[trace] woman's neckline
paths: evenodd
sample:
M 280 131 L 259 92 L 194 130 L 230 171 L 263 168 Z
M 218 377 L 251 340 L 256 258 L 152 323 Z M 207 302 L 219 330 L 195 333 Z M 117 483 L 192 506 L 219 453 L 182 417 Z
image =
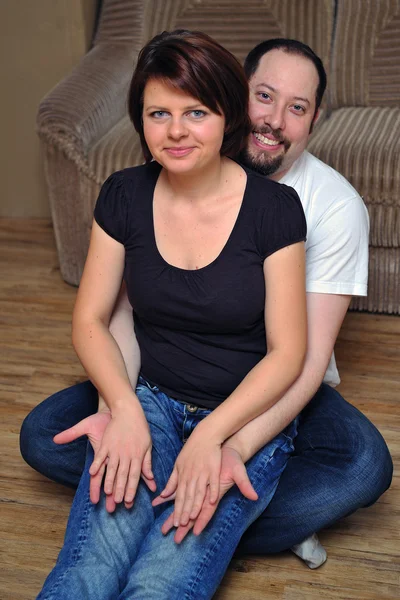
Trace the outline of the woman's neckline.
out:
M 162 171 L 162 167 L 159 163 L 155 163 L 158 167 L 153 183 L 151 192 L 150 211 L 150 217 L 152 233 L 152 240 L 155 251 L 160 261 L 167 267 L 178 272 L 190 274 L 191 273 L 201 273 L 208 269 L 213 267 L 220 259 L 232 242 L 234 235 L 242 216 L 249 183 L 249 173 L 252 173 L 247 168 L 236 161 L 231 159 L 234 162 L 242 169 L 246 176 L 246 181 L 241 201 L 239 210 L 232 228 L 226 241 L 216 257 L 206 265 L 199 268 L 191 269 L 186 269 L 169 263 L 163 256 L 159 250 L 156 239 L 154 220 L 154 195 L 157 183 Z

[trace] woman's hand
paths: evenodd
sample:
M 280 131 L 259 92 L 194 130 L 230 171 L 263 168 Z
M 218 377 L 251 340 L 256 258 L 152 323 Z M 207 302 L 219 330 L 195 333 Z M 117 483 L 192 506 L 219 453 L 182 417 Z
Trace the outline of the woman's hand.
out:
M 106 474 L 104 484 L 104 490 L 107 495 L 112 497 L 116 503 L 124 502 L 127 507 L 132 506 L 141 474 L 151 491 L 155 491 L 156 485 L 151 467 L 151 451 L 152 445 L 150 433 L 147 421 L 141 409 L 134 405 L 125 404 L 122 408 L 113 410 L 111 419 L 106 428 L 94 460 L 89 470 L 90 476 L 95 477 L 106 469 Z M 91 497 L 92 502 L 98 502 L 98 497 Z M 113 505 L 109 502 L 108 509 Z
M 172 473 L 165 488 L 160 494 L 161 498 L 166 498 L 175 493 L 175 506 L 173 515 L 173 523 L 175 527 L 188 525 L 189 520 L 196 519 L 202 507 L 207 491 L 209 495 L 209 500 L 211 504 L 215 503 L 219 496 L 219 483 L 221 464 L 221 442 L 207 435 L 207 430 L 202 431 L 199 424 L 183 448 L 178 456 Z

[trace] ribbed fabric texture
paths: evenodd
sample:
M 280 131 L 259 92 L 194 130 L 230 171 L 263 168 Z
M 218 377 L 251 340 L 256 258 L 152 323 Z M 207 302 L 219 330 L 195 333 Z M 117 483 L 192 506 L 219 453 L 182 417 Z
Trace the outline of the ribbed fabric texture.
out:
M 40 137 L 47 143 L 53 144 L 62 149 L 70 159 L 76 161 L 82 171 L 87 172 L 88 167 L 86 158 L 89 148 L 101 138 L 126 112 L 126 97 L 132 70 L 137 54 L 126 46 L 96 46 L 86 55 L 70 75 L 56 86 L 41 102 L 37 117 L 37 126 Z
M 91 150 L 88 156 L 88 162 L 91 172 L 94 173 L 96 181 L 99 187 L 112 172 L 131 166 L 142 164 L 144 161 L 139 138 L 128 116 L 126 116 L 117 123 Z
M 151 4 L 145 0 L 103 0 L 101 14 L 94 42 L 94 45 L 109 43 L 128 43 L 138 50 L 142 47 L 145 42 L 145 33 L 146 25 L 144 16 L 146 5 Z M 167 6 L 173 3 L 173 0 L 165 0 L 164 4 Z
M 333 24 L 333 0 L 245 0 L 137 0 L 105 0 L 95 43 L 121 43 L 132 42 L 137 50 L 149 39 L 163 30 L 170 30 L 178 27 L 203 31 L 214 37 L 242 60 L 251 48 L 259 42 L 271 37 L 292 37 L 308 43 L 322 58 L 329 69 L 329 56 Z
M 400 144 L 399 140 L 400 122 L 400 0 L 338 0 L 336 27 L 329 91 L 330 106 L 334 113 L 318 129 L 312 139 L 309 147 L 310 151 L 342 173 L 354 186 L 363 197 L 370 215 L 370 248 L 368 298 L 354 298 L 351 305 L 353 309 L 400 314 Z
M 346 106 L 400 106 L 400 0 L 338 0 L 338 9 L 330 89 L 332 108 L 339 108 Z
M 309 146 L 311 152 L 344 175 L 363 197 L 370 215 L 370 248 L 368 297 L 353 299 L 351 309 L 400 314 L 400 142 L 399 138 L 400 124 L 400 108 L 367 108 L 357 107 L 336 109 L 329 118 L 325 120 L 312 137 Z
M 322 125 L 310 141 L 309 150 L 319 158 L 343 174 L 363 197 L 370 213 L 371 221 L 370 243 L 374 246 L 400 247 L 400 109 L 381 108 L 342 108 L 334 112 Z
M 350 308 L 354 310 L 395 314 L 400 314 L 400 254 L 397 248 L 377 248 L 369 246 L 369 270 L 368 297 L 353 298 Z

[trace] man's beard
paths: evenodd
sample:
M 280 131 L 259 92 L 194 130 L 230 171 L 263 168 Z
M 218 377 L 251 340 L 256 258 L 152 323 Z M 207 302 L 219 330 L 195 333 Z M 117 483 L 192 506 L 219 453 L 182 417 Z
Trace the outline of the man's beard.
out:
M 285 155 L 291 144 L 287 139 L 283 138 L 279 131 L 272 130 L 271 128 L 265 128 L 262 130 L 257 130 L 256 133 L 260 133 L 263 135 L 270 133 L 274 135 L 275 139 L 282 141 L 284 148 L 284 152 L 275 157 L 269 158 L 266 152 L 260 151 L 257 155 L 253 155 L 249 150 L 249 146 L 248 145 L 242 149 L 237 159 L 246 166 L 264 176 L 270 176 L 277 172 L 282 165 Z
M 283 154 L 278 155 L 280 156 L 275 157 L 267 162 L 264 159 L 263 153 L 256 157 L 251 155 L 247 147 L 245 147 L 240 153 L 238 157 L 239 162 L 240 162 L 254 171 L 264 176 L 270 176 L 277 172 L 282 164 L 284 156 Z

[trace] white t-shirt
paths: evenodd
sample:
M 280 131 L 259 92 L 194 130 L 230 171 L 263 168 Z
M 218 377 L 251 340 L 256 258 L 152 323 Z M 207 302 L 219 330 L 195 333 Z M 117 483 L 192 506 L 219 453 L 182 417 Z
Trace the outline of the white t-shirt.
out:
M 301 199 L 307 223 L 306 260 L 306 286 L 307 292 L 364 296 L 367 294 L 369 225 L 368 212 L 360 195 L 343 176 L 305 150 L 280 182 L 293 187 Z M 323 381 L 334 386 L 341 383 L 333 353 Z

